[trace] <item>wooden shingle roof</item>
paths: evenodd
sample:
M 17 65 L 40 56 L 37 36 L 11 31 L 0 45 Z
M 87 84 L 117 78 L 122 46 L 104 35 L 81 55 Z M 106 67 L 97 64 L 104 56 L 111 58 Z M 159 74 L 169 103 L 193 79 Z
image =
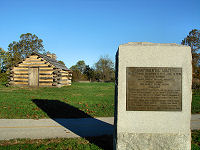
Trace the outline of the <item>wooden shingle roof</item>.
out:
M 65 65 L 58 62 L 57 60 L 45 55 L 38 53 L 32 53 L 33 56 L 34 54 L 37 55 L 45 60 L 54 66 L 59 69 L 66 70 L 71 70 L 69 69 L 65 66 Z

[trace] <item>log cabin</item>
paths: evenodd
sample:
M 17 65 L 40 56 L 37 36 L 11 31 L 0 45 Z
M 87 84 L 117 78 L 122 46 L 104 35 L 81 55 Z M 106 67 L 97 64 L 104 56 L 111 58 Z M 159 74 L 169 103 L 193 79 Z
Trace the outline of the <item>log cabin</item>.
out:
M 51 86 L 60 87 L 70 85 L 71 85 L 72 73 L 73 72 L 69 69 L 63 64 L 59 63 L 56 59 L 56 55 L 54 54 L 45 55 L 38 53 L 32 53 L 32 54 L 16 65 L 15 67 L 11 68 L 9 83 L 10 85 L 17 86 L 23 86 L 44 87 L 53 87 Z

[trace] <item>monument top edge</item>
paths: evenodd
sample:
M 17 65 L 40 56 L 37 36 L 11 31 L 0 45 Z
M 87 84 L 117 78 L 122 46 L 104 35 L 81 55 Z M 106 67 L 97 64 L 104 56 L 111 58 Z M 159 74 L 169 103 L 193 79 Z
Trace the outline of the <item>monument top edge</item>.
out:
M 184 45 L 182 45 L 174 43 L 158 43 L 144 42 L 128 42 L 128 43 L 120 45 L 120 47 L 123 46 L 173 46 L 184 47 L 188 47 L 190 46 Z

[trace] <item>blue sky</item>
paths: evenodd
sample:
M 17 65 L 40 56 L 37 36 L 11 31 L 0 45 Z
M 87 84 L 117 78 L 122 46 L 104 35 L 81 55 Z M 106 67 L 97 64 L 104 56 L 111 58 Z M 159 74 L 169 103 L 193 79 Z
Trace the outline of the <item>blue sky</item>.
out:
M 7 51 L 8 44 L 14 41 L 19 41 L 20 34 L 27 33 L 31 33 L 35 34 L 44 41 L 44 45 L 45 49 L 56 54 L 59 60 L 63 60 L 68 68 L 73 65 L 79 60 L 84 60 L 88 65 L 93 66 L 94 63 L 97 62 L 100 56 L 109 55 L 112 60 L 114 60 L 115 54 L 119 45 L 129 42 L 142 42 L 169 43 L 175 43 L 180 44 L 184 37 L 186 37 L 191 29 L 200 29 L 200 0 L 119 0 L 0 0 L 0 46 Z

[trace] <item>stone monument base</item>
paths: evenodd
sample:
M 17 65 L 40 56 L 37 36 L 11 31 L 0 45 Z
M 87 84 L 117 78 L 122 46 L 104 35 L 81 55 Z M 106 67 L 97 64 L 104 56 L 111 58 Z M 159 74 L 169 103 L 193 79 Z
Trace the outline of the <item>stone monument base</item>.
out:
M 163 134 L 157 133 L 119 133 L 117 139 L 118 140 L 117 149 L 122 150 L 175 150 L 173 149 L 182 150 L 186 150 L 190 149 L 190 133 L 186 134 L 181 134 L 167 133 Z

